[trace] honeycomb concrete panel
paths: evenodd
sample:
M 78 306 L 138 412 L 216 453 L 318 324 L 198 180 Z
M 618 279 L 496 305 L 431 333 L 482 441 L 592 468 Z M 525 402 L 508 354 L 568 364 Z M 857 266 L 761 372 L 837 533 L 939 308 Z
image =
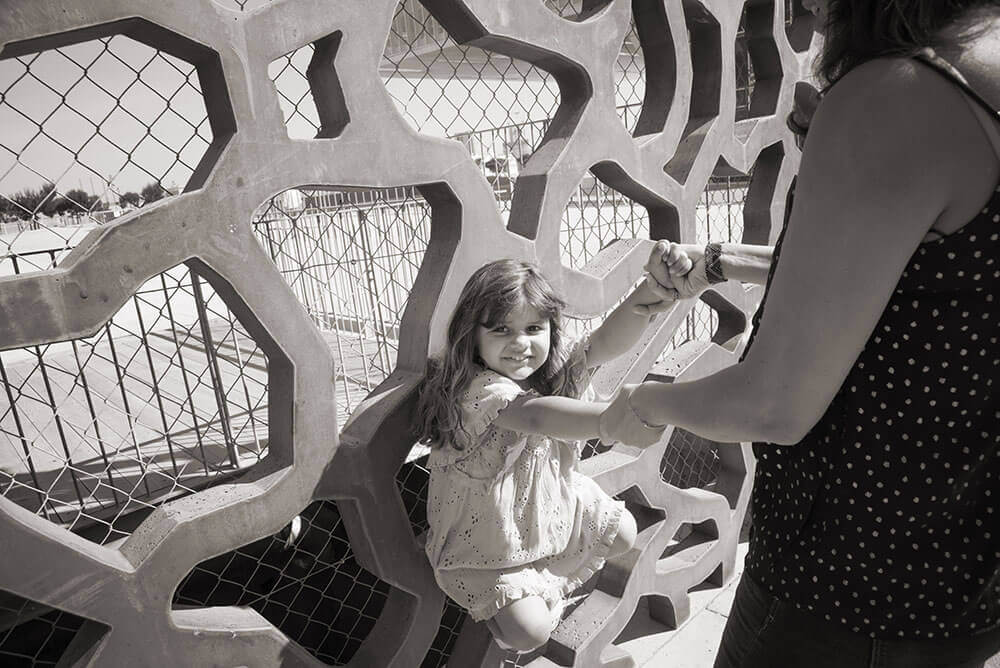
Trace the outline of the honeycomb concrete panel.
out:
M 586 3 L 584 20 L 566 20 L 537 0 L 422 0 L 455 41 L 521 59 L 554 75 L 560 89 L 560 105 L 541 144 L 517 178 L 509 225 L 504 225 L 487 180 L 459 142 L 419 135 L 400 117 L 379 78 L 378 66 L 397 4 L 394 0 L 280 0 L 243 14 L 207 0 L 97 0 L 68 4 L 54 0 L 9 0 L 0 16 L 0 57 L 12 57 L 122 32 L 197 65 L 215 140 L 182 193 L 97 228 L 53 270 L 0 280 L 0 350 L 74 339 L 97 331 L 147 279 L 184 261 L 206 278 L 264 350 L 269 360 L 269 455 L 241 478 L 162 505 L 120 546 L 96 546 L 0 498 L 0 539 L 4 547 L 0 589 L 94 621 L 67 653 L 72 665 L 318 665 L 317 661 L 253 611 L 239 608 L 171 609 L 171 597 L 182 577 L 201 561 L 275 532 L 314 499 L 337 499 L 358 562 L 392 587 L 383 613 L 349 666 L 418 666 L 438 629 L 444 601 L 409 523 L 393 477 L 413 443 L 410 413 L 428 355 L 440 352 L 451 311 L 468 276 L 483 263 L 505 256 L 536 260 L 566 293 L 573 316 L 601 315 L 633 286 L 651 242 L 615 243 L 580 271 L 565 267 L 559 257 L 559 222 L 574 190 L 588 171 L 649 210 L 651 237 L 693 242 L 697 201 L 719 160 L 744 173 L 757 163 L 747 208 L 747 241 L 774 240 L 799 155 L 785 124 L 795 83 L 807 78 L 811 54 L 798 31 L 792 48 L 781 2 L 771 14 L 770 34 L 758 10 L 752 28 L 755 39 L 773 40 L 781 74 L 768 100 L 769 113 L 736 123 L 733 45 L 744 3 L 734 0 L 644 0 Z M 396 370 L 358 407 L 338 434 L 333 393 L 334 364 L 324 340 L 255 238 L 249 222 L 257 206 L 279 192 L 302 185 L 364 187 L 416 186 L 432 208 L 432 236 L 403 318 Z M 754 465 L 747 444 L 723 446 L 719 492 L 671 488 L 656 473 L 670 435 L 641 454 L 623 445 L 587 460 L 583 468 L 611 493 L 623 493 L 654 514 L 631 552 L 609 564 L 590 596 L 566 617 L 536 665 L 629 665 L 629 656 L 611 646 L 643 596 L 651 596 L 651 610 L 675 625 L 687 615 L 687 590 L 707 579 L 724 580 L 732 573 L 736 539 L 747 503 Z M 670 378 L 698 378 L 735 361 L 741 333 L 761 291 L 727 283 L 703 298 L 722 315 L 714 342 L 676 351 Z M 267 65 L 310 42 L 317 46 L 308 74 L 324 128 L 314 140 L 289 140 Z M 634 136 L 624 128 L 615 110 L 613 66 L 634 14 L 647 61 L 647 96 Z M 634 350 L 596 379 L 604 393 L 644 377 L 693 304 L 681 303 L 656 319 Z M 498 666 L 505 659 L 482 625 L 466 623 L 452 658 L 456 666 Z M 708 540 L 674 550 L 670 543 L 684 525 L 710 527 Z

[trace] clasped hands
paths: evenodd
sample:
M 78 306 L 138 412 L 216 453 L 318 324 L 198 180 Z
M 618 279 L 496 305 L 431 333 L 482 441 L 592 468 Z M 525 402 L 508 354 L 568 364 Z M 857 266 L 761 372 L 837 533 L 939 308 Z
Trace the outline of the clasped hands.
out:
M 710 284 L 705 270 L 703 249 L 699 246 L 682 246 L 665 240 L 656 241 L 644 268 L 647 272 L 645 282 L 648 289 L 660 301 L 635 305 L 634 310 L 637 314 L 650 315 L 668 310 L 679 299 L 699 296 Z M 668 425 L 659 425 L 637 414 L 631 397 L 640 384 L 625 384 L 600 417 L 600 437 L 605 443 L 618 442 L 640 447 L 646 447 L 658 443 Z
M 696 297 L 710 286 L 705 266 L 704 249 L 701 245 L 682 245 L 660 239 L 654 244 L 644 268 L 646 272 L 645 285 L 660 300 L 654 303 L 637 305 L 633 308 L 637 314 L 650 315 L 667 310 L 679 299 Z

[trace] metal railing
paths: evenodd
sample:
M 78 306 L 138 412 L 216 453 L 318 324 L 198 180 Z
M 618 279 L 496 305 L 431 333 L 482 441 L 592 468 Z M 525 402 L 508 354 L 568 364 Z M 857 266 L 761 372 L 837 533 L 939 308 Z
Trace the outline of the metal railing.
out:
M 164 500 L 199 489 L 258 461 L 267 452 L 266 359 L 226 307 L 199 275 L 182 266 L 149 280 L 97 334 L 86 338 L 0 353 L 0 371 L 5 401 L 0 401 L 0 432 L 5 442 L 5 462 L 0 474 L 0 495 L 102 544 L 127 535 L 138 519 L 129 515 L 156 507 Z M 63 250 L 48 249 L 7 257 L 13 275 L 40 264 L 54 264 Z

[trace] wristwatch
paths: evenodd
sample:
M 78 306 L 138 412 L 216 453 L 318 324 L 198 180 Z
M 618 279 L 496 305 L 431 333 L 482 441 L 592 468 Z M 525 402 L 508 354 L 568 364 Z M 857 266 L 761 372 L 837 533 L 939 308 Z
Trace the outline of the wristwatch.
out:
M 710 284 L 716 284 L 724 282 L 727 280 L 723 274 L 720 260 L 722 251 L 721 244 L 715 242 L 706 244 L 704 254 L 706 278 Z

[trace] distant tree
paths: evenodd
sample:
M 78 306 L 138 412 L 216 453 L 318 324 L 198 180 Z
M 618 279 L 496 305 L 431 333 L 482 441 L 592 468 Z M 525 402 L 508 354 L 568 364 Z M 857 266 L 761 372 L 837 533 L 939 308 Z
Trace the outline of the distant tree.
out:
M 50 185 L 35 189 L 31 188 L 26 188 L 14 194 L 10 199 L 17 205 L 13 207 L 15 216 L 24 220 L 30 220 L 36 214 L 53 215 L 56 211 L 58 196 L 53 194 L 54 186 Z
M 78 208 L 76 204 L 65 196 L 59 195 L 54 195 L 53 200 L 52 211 L 53 215 L 60 215 L 68 213 L 74 213 Z
M 90 194 L 81 189 L 70 189 L 60 200 L 57 207 L 57 213 L 68 213 L 76 217 L 78 217 L 90 211 L 99 197 Z
M 119 205 L 123 207 L 130 206 L 136 208 L 141 207 L 143 200 L 139 193 L 129 191 L 123 194 L 119 198 Z
M 143 201 L 147 204 L 163 198 L 166 192 L 159 182 L 153 181 L 143 187 L 140 192 Z
M 4 220 L 8 220 L 16 217 L 16 206 L 10 197 L 5 195 L 0 195 L 0 217 Z
M 80 189 L 72 189 L 66 193 L 66 198 L 72 201 L 75 206 L 82 207 L 88 210 L 92 208 L 95 202 L 99 199 L 98 196 L 90 194 Z

